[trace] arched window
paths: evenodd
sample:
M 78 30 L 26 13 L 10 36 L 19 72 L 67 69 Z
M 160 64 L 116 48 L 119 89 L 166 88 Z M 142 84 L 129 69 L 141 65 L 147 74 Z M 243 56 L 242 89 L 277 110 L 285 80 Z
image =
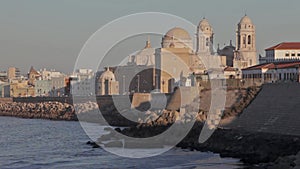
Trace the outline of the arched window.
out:
M 209 46 L 209 38 L 206 38 L 206 46 Z
M 251 44 L 251 37 L 252 36 L 248 35 L 248 44 Z
M 241 40 L 241 36 L 239 34 L 238 36 L 238 45 L 240 45 Z
M 243 37 L 243 43 L 245 46 L 246 42 L 246 37 Z

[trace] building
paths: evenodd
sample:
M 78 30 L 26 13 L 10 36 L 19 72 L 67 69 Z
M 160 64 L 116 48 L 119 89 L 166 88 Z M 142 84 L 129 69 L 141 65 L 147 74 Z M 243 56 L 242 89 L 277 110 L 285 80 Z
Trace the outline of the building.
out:
M 152 49 L 151 44 L 149 37 L 148 39 L 144 48 L 145 49 L 143 49 L 139 51 L 134 55 L 129 56 L 129 59 L 127 65 L 131 65 L 132 66 L 136 65 L 151 66 L 155 65 L 155 48 L 153 48 Z
M 289 62 L 281 62 L 265 63 L 246 68 L 242 70 L 243 74 L 243 79 L 250 81 L 255 81 L 262 84 L 264 83 L 285 82 L 299 82 L 299 73 L 300 61 L 291 61 Z
M 224 75 L 226 79 L 236 79 L 234 78 L 239 77 L 239 73 L 238 75 L 239 72 L 237 68 L 234 68 L 229 66 L 225 68 L 224 71 Z
M 260 63 L 268 63 L 278 61 L 287 61 L 300 60 L 300 42 L 283 42 L 281 43 L 276 45 L 269 48 L 265 49 L 265 57 L 261 57 L 260 59 Z
M 195 79 L 208 81 L 209 78 L 218 78 L 218 74 L 214 73 L 221 70 L 228 79 L 242 78 L 242 69 L 257 64 L 256 47 L 256 40 L 255 27 L 251 20 L 248 16 L 244 16 L 238 24 L 236 35 L 236 47 L 234 47 L 230 41 L 230 45 L 221 50 L 215 51 L 213 47 L 214 39 L 214 34 L 212 26 L 205 17 L 199 23 L 196 32 L 196 45 L 194 49 L 193 43 L 194 39 L 187 31 L 179 27 L 175 27 L 166 32 L 162 39 L 160 48 L 152 48 L 149 37 L 144 48 L 140 51 L 129 57 L 127 65 L 113 68 L 109 71 L 103 72 L 103 76 L 109 73 L 109 77 L 115 77 L 115 80 L 104 79 L 100 79 L 100 73 L 97 82 L 97 94 L 100 95 L 114 94 L 110 90 L 116 87 L 111 84 L 118 81 L 119 93 L 124 94 L 137 93 L 147 93 L 152 92 L 171 93 L 179 86 L 195 86 L 200 84 Z
M 7 86 L 9 84 L 6 82 L 0 81 L 0 97 L 4 97 L 4 86 Z
M 52 88 L 52 81 L 50 80 L 37 80 L 35 83 L 35 91 L 36 95 L 34 96 L 50 96 L 50 95 Z
M 125 95 L 125 94 L 136 93 L 149 93 L 156 89 L 155 73 L 154 66 L 138 65 L 133 65 L 135 66 L 129 65 L 125 65 L 127 66 L 121 66 L 115 67 L 115 68 L 111 70 L 113 71 L 117 81 L 119 82 L 119 93 Z
M 32 86 L 36 86 L 35 85 L 36 80 L 39 80 L 41 76 L 39 72 L 34 69 L 32 65 L 31 67 L 28 74 L 28 85 Z
M 9 67 L 7 73 L 7 78 L 10 80 L 17 79 L 21 77 L 20 70 L 18 68 L 14 67 Z
M 0 83 L 2 81 L 3 82 L 7 82 L 8 81 L 7 74 L 5 71 L 0 71 Z
M 74 96 L 88 96 L 95 95 L 95 77 L 93 71 L 90 69 L 80 69 L 75 72 L 69 77 L 70 89 L 70 94 Z
M 238 24 L 236 34 L 236 49 L 234 55 L 233 67 L 239 69 L 239 70 L 256 65 L 257 64 L 258 64 L 257 58 L 256 41 L 256 34 L 255 27 L 251 19 L 246 15 L 240 20 Z
M 234 55 L 234 53 L 236 48 L 234 45 L 233 47 L 232 40 L 230 40 L 230 44 L 226 46 L 221 49 L 220 50 L 220 46 L 218 43 L 217 54 L 220 56 L 225 56 L 226 58 L 226 66 L 233 67 Z
M 197 40 L 196 53 L 202 55 L 211 55 L 214 53 L 213 48 L 214 35 L 212 26 L 210 24 L 206 18 L 203 18 L 199 23 L 197 28 L 197 32 L 196 37 L 197 35 Z
M 29 86 L 27 80 L 13 80 L 8 84 L 3 87 L 3 92 L 4 97 L 34 97 L 35 95 L 35 88 L 33 86 Z
M 51 79 L 39 80 L 38 79 L 35 83 L 35 96 L 46 96 L 57 97 L 64 96 L 66 92 L 66 82 L 65 77 L 52 77 Z
M 105 69 L 107 70 L 103 72 L 99 78 L 98 80 L 97 78 L 97 85 L 96 83 L 97 89 L 96 94 L 99 95 L 118 95 L 119 93 L 119 82 L 117 81 L 116 80 L 114 73 L 111 71 L 110 71 L 109 67 Z
M 66 92 L 66 85 L 67 87 L 66 80 L 65 81 L 66 77 L 62 76 L 60 77 L 53 77 L 51 78 L 52 86 L 51 95 L 55 97 L 57 97 L 64 96 Z
M 49 70 L 43 69 L 39 71 L 39 73 L 41 77 L 42 80 L 49 80 L 53 78 L 64 77 L 66 76 L 62 73 L 58 71 L 53 70 Z

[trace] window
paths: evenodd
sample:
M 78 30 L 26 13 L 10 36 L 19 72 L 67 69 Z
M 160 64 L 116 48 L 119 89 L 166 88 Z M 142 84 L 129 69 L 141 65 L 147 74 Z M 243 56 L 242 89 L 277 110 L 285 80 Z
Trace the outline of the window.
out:
M 286 52 L 285 56 L 288 57 L 290 56 L 289 52 Z
M 294 52 L 290 55 L 293 57 L 295 57 L 295 53 Z
M 206 46 L 209 46 L 209 38 L 206 38 Z
M 248 39 L 248 44 L 251 44 L 251 36 L 249 34 Z
M 297 56 L 300 57 L 300 53 L 298 53 Z
M 246 37 L 243 37 L 243 44 L 246 44 Z

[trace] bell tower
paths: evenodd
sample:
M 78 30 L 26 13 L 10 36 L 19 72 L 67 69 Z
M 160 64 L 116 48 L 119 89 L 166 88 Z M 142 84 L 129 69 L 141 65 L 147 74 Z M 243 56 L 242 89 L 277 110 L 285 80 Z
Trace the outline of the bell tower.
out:
M 234 67 L 241 69 L 252 66 L 256 65 L 257 63 L 256 38 L 255 27 L 250 18 L 246 15 L 240 20 L 240 21 L 237 26 L 236 37 L 236 48 L 234 62 Z
M 200 22 L 197 29 L 197 46 L 196 53 L 199 54 L 204 54 L 209 55 L 213 54 L 213 37 L 214 35 L 212 26 L 211 26 L 206 18 L 203 18 Z

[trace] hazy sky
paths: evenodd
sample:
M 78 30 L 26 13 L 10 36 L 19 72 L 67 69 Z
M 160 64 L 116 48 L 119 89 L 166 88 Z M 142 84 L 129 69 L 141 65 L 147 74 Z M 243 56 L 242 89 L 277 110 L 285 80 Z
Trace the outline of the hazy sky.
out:
M 246 13 L 252 20 L 256 26 L 257 38 L 257 46 L 259 53 L 264 54 L 264 49 L 271 46 L 284 41 L 300 41 L 300 9 L 300 1 L 296 0 L 290 0 L 286 1 L 280 0 L 210 0 L 203 1 L 199 0 L 107 0 L 49 0 L 45 1 L 37 0 L 0 0 L 0 70 L 5 70 L 10 66 L 19 67 L 23 73 L 27 72 L 31 65 L 39 69 L 44 67 L 66 72 L 71 72 L 77 56 L 86 40 L 96 31 L 102 26 L 111 21 L 122 16 L 138 12 L 163 12 L 173 14 L 184 18 L 197 25 L 203 16 L 207 18 L 213 27 L 215 34 L 215 45 L 220 43 L 222 47 L 224 43 L 228 44 L 231 39 L 235 44 L 235 34 L 236 26 L 240 19 Z M 137 44 L 137 48 L 143 48 L 144 42 Z

